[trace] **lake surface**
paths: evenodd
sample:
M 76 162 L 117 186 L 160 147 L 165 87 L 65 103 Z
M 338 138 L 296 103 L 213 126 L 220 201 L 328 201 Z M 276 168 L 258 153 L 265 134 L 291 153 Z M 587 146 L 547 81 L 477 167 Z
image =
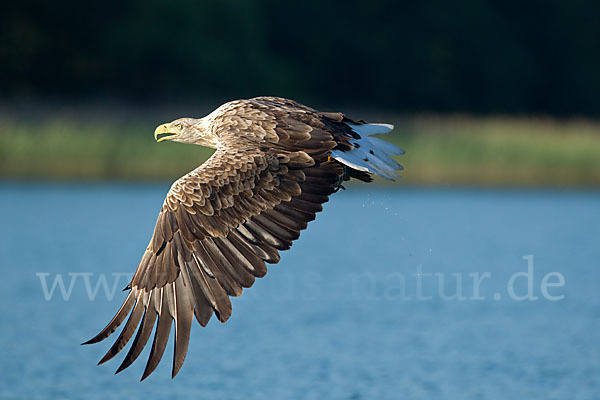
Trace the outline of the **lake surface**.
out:
M 297 399 L 510 399 L 600 399 L 600 192 L 587 192 L 412 189 L 384 190 L 366 185 L 337 193 L 290 251 L 283 253 L 281 263 L 269 267 L 269 274 L 233 301 L 233 315 L 225 325 L 213 318 L 206 329 L 194 323 L 187 360 L 177 378 L 170 380 L 172 341 L 159 367 L 146 381 L 139 383 L 150 345 L 132 367 L 113 377 L 126 351 L 105 365 L 95 366 L 113 341 L 90 346 L 79 346 L 106 325 L 125 297 L 124 288 L 149 240 L 157 213 L 169 185 L 111 184 L 24 184 L 0 182 L 1 264 L 0 398 L 48 398 L 101 399 L 112 398 Z M 99 278 L 106 278 L 108 293 L 101 287 L 94 293 Z M 63 278 L 65 293 L 57 285 L 51 293 L 52 283 Z

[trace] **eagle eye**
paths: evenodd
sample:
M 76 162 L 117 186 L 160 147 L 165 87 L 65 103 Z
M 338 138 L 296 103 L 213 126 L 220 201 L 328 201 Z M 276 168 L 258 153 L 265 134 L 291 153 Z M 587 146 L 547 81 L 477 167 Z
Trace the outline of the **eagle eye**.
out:
M 180 123 L 176 123 L 178 124 L 175 124 L 176 129 L 181 130 L 183 129 L 183 125 Z

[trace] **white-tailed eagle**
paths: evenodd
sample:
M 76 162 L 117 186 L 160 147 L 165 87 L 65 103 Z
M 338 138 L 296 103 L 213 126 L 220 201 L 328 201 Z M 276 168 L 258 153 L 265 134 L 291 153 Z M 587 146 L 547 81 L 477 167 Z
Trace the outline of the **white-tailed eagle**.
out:
M 124 320 L 128 319 L 118 338 L 99 363 L 106 362 L 115 356 L 138 331 L 131 347 L 117 373 L 135 361 L 154 332 L 150 354 L 142 380 L 155 370 L 165 350 L 173 323 L 175 327 L 175 338 L 172 377 L 178 373 L 186 356 L 193 317 L 204 327 L 213 314 L 223 323 L 230 317 L 232 310 L 229 296 L 238 296 L 267 272 L 266 264 L 280 261 L 279 251 L 289 249 L 300 233 L 322 208 L 322 204 L 350 178 L 370 182 L 372 173 L 393 180 L 402 167 L 389 156 L 404 154 L 401 149 L 372 135 L 389 133 L 394 126 L 350 119 L 341 113 L 320 112 L 287 99 L 272 97 L 259 97 L 225 103 L 203 119 L 183 118 L 159 126 L 154 133 L 158 142 L 169 140 L 215 148 L 214 154 L 199 167 L 174 182 L 166 196 L 150 242 L 128 287 L 129 292 L 123 304 L 114 317 L 100 333 L 86 343 L 96 343 L 110 336 Z

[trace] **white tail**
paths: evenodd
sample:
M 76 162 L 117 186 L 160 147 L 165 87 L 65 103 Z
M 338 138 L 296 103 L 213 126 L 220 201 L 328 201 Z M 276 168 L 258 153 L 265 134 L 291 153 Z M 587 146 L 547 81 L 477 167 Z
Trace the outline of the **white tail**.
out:
M 354 169 L 376 174 L 388 180 L 393 180 L 400 176 L 395 172 L 404 168 L 389 156 L 405 154 L 403 150 L 393 144 L 371 136 L 375 134 L 386 134 L 393 130 L 393 125 L 387 124 L 372 123 L 359 125 L 351 124 L 346 124 L 361 137 L 349 141 L 355 148 L 349 151 L 333 150 L 331 154 L 333 158 Z

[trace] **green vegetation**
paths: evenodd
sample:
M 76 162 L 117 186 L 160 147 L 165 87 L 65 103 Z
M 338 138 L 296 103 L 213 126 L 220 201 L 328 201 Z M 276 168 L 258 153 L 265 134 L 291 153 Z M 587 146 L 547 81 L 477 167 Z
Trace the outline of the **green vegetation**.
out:
M 402 162 L 407 166 L 406 181 L 415 184 L 446 184 L 496 186 L 600 186 L 600 124 L 584 120 L 560 121 L 548 119 L 504 118 L 477 118 L 462 116 L 448 117 L 421 117 L 404 119 L 395 126 L 400 134 L 394 137 L 394 141 L 402 143 L 407 152 Z
M 408 153 L 399 159 L 405 167 L 403 183 L 418 185 L 551 186 L 600 186 L 600 123 L 581 120 L 563 121 L 543 119 L 455 116 L 414 116 L 398 118 L 375 118 L 379 120 L 396 122 L 396 131 L 387 138 L 404 148 Z M 80 179 L 171 180 L 194 168 L 210 155 L 210 150 L 201 147 L 170 143 L 157 144 L 152 137 L 154 126 L 144 122 L 114 119 L 85 121 L 81 118 L 53 117 L 26 122 L 7 116 L 0 116 L 0 176 L 4 178 L 55 179 Z
M 112 98 L 174 102 L 252 97 L 263 94 L 281 95 L 315 106 L 333 104 L 405 111 L 496 113 L 544 113 L 563 116 L 578 115 L 600 117 L 600 22 L 600 2 L 587 0 L 557 1 L 461 1 L 433 0 L 409 2 L 401 1 L 288 1 L 266 0 L 238 1 L 138 0 L 108 7 L 104 2 L 63 0 L 59 3 L 47 1 L 5 1 L 0 16 L 0 100 L 59 98 L 75 100 Z

